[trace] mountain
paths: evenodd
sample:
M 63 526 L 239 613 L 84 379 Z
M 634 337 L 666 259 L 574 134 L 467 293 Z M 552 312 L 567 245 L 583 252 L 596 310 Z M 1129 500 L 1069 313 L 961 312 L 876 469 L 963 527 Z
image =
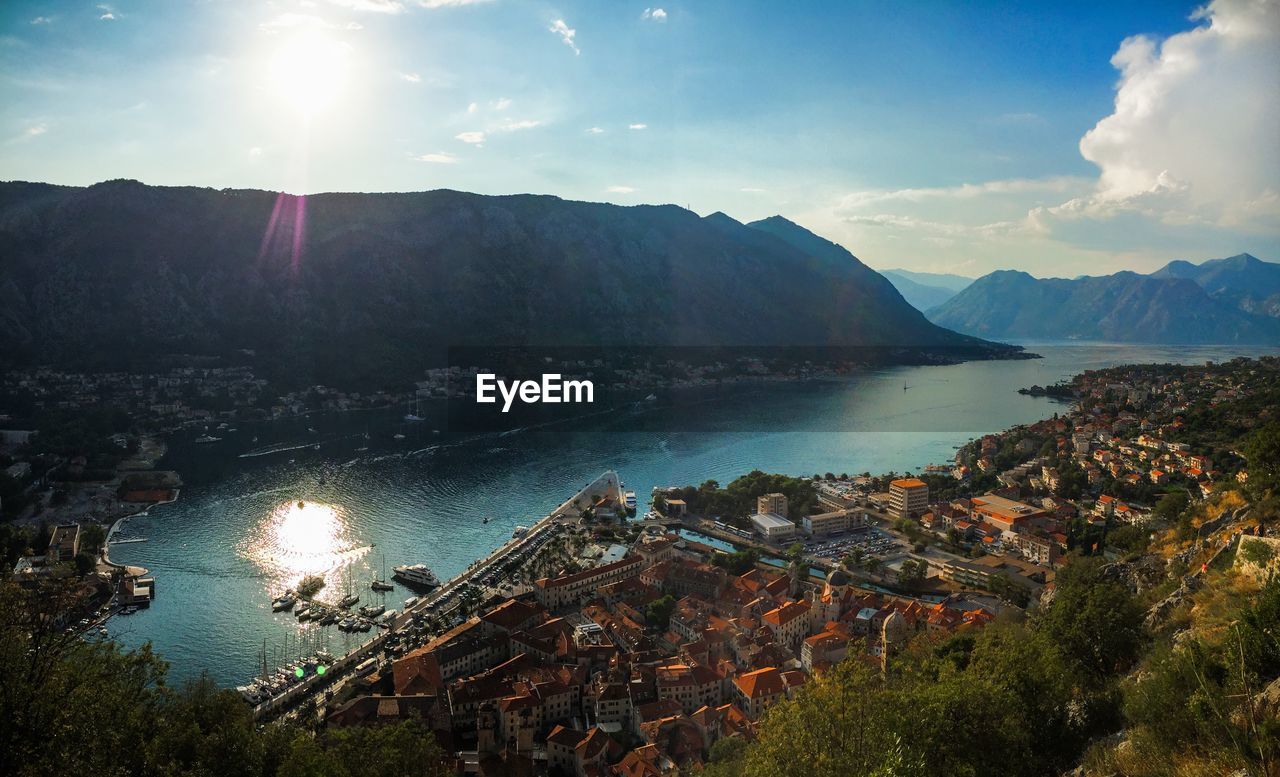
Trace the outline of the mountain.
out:
M 942 288 L 957 293 L 965 288 L 973 282 L 973 278 L 954 274 L 922 272 L 913 271 L 897 268 L 879 271 L 890 278 L 904 278 L 911 281 L 928 286 Z
M 922 311 L 926 311 L 945 302 L 972 282 L 972 279 L 951 275 L 927 273 L 919 273 L 903 270 L 883 270 L 879 272 L 885 276 L 911 305 Z
M 1249 313 L 1280 318 L 1280 264 L 1265 262 L 1247 253 L 1226 258 L 1206 261 L 1198 265 L 1182 260 L 1176 260 L 1150 275 L 1156 278 L 1182 278 L 1194 281 L 1214 299 L 1224 302 Z
M 1280 320 L 1251 314 L 1211 297 L 1194 279 L 1155 277 L 1125 271 L 1107 276 L 1072 279 L 1038 279 L 1020 271 L 997 271 L 982 277 L 947 302 L 927 312 L 931 321 L 975 336 L 1005 339 L 1097 340 L 1127 342 L 1205 344 L 1280 344 Z
M 976 357 L 1009 354 L 1008 350 L 937 327 L 908 305 L 890 283 L 840 248 L 779 217 L 747 226 L 719 213 L 704 219 L 678 206 L 618 206 L 533 195 L 487 196 L 444 190 L 413 193 L 285 195 L 262 191 L 150 186 L 121 179 L 84 188 L 20 182 L 0 183 L 0 361 L 116 365 L 177 353 L 223 355 L 244 349 L 298 382 L 372 382 L 418 374 L 424 359 L 455 345 L 861 345 L 961 349 Z

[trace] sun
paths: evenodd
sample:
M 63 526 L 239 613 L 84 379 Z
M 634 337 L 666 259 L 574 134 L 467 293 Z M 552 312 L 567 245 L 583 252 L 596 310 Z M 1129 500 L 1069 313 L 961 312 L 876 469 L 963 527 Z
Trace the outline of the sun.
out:
M 344 87 L 348 72 L 349 46 L 315 33 L 307 33 L 291 39 L 283 44 L 272 59 L 270 71 L 271 81 L 278 95 L 308 118 L 332 106 Z

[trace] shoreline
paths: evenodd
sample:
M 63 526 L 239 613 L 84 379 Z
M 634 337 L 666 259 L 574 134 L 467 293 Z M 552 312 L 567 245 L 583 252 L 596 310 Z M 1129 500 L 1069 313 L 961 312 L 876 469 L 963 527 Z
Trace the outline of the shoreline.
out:
M 614 470 L 607 470 L 536 522 L 520 537 L 511 539 L 481 558 L 468 565 L 464 570 L 421 597 L 414 605 L 397 614 L 390 626 L 333 661 L 324 676 L 313 674 L 276 696 L 253 707 L 251 711 L 256 722 L 275 713 L 286 715 L 292 711 L 290 707 L 302 697 L 310 696 L 332 686 L 339 686 L 352 678 L 342 676 L 344 672 L 372 659 L 378 660 L 378 649 L 393 636 L 412 623 L 416 616 L 434 608 L 440 602 L 449 598 L 456 591 L 484 573 L 489 566 L 538 536 L 569 510 L 578 509 L 577 502 L 605 484 L 611 484 L 615 491 L 621 488 L 620 480 Z M 376 671 L 381 671 L 384 661 L 380 661 Z

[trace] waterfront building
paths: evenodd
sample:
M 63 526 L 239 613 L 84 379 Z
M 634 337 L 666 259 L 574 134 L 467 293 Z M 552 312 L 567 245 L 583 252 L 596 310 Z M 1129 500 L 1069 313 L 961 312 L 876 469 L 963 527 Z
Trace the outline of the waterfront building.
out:
M 920 514 L 927 508 L 929 497 L 928 485 L 923 481 L 917 478 L 904 478 L 895 480 L 890 483 L 889 496 L 890 512 L 897 518 L 910 518 L 912 514 Z
M 838 531 L 843 531 L 864 525 L 860 515 L 853 510 L 841 509 L 840 510 L 805 516 L 802 520 L 803 531 L 810 536 L 822 536 Z
M 542 578 L 535 582 L 535 596 L 540 604 L 550 610 L 557 610 L 567 606 L 580 604 L 588 597 L 595 594 L 596 588 L 639 575 L 645 562 L 638 556 L 629 556 L 616 562 L 553 578 Z
M 784 540 L 796 536 L 796 525 L 789 520 L 773 513 L 760 513 L 751 516 L 750 520 L 756 533 L 770 540 Z
M 80 535 L 80 525 L 72 523 L 57 526 L 53 531 L 46 555 L 48 563 L 52 564 L 72 561 L 79 551 Z
M 774 514 L 780 516 L 787 516 L 789 509 L 787 497 L 781 493 L 771 493 L 757 497 L 757 513 L 766 514 Z

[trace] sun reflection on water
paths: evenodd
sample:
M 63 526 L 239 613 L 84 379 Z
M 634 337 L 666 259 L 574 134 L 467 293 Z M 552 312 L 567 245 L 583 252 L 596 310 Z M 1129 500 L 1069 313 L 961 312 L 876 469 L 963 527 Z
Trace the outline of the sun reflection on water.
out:
M 313 502 L 291 501 L 276 505 L 253 530 L 239 548 L 241 555 L 253 561 L 266 573 L 268 590 L 274 595 L 296 586 L 306 576 L 319 575 L 325 578 L 326 585 L 317 598 L 332 599 L 346 569 L 369 551 L 370 545 L 354 546 L 346 510 L 338 505 Z

